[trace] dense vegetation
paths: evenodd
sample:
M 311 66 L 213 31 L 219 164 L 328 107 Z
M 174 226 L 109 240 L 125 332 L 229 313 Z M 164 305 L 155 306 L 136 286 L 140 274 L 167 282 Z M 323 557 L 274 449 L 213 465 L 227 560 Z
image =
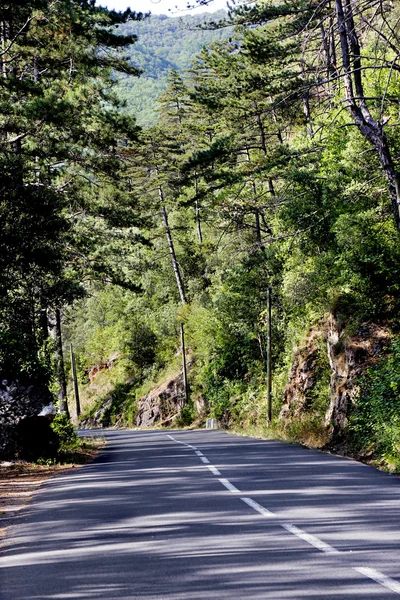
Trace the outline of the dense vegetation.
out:
M 266 290 L 272 288 L 273 421 L 268 430 L 321 444 L 345 438 L 350 451 L 383 457 L 394 469 L 400 462 L 396 397 L 398 341 L 385 360 L 385 347 L 372 339 L 372 331 L 389 341 L 399 326 L 400 249 L 399 116 L 400 69 L 399 6 L 372 2 L 321 3 L 298 0 L 287 3 L 265 2 L 233 12 L 226 23 L 216 23 L 214 28 L 235 24 L 235 34 L 204 47 L 183 74 L 171 69 L 166 90 L 160 95 L 160 116 L 155 124 L 138 132 L 123 115 L 104 108 L 104 80 L 98 85 L 98 64 L 86 75 L 89 89 L 81 90 L 82 82 L 70 92 L 94 99 L 87 109 L 91 126 L 71 111 L 59 119 L 94 135 L 79 135 L 74 147 L 68 130 L 63 155 L 58 156 L 59 135 L 49 148 L 23 136 L 23 163 L 31 166 L 24 201 L 53 215 L 39 243 L 58 255 L 40 275 L 24 263 L 13 263 L 21 255 L 8 249 L 6 271 L 27 284 L 8 284 L 14 303 L 13 315 L 2 313 L 4 361 L 13 342 L 9 324 L 21 323 L 20 292 L 27 303 L 35 290 L 35 325 L 44 307 L 63 309 L 65 343 L 74 342 L 82 385 L 105 378 L 104 386 L 98 385 L 96 397 L 116 384 L 107 412 L 107 422 L 134 423 L 138 398 L 169 373 L 180 371 L 179 334 L 183 323 L 190 366 L 191 399 L 184 412 L 184 422 L 213 415 L 221 424 L 251 427 L 265 423 Z M 35 333 L 33 346 L 24 350 L 17 365 L 20 373 L 43 377 L 43 364 L 48 368 L 42 334 Z M 26 249 L 34 267 L 36 245 Z M 352 358 L 364 355 L 357 372 Z M 351 403 L 339 404 L 351 388 Z M 65 156 L 80 157 L 85 165 L 68 160 Z M 103 61 L 103 53 L 94 53 L 93 60 Z M 51 140 L 52 123 L 44 122 Z M 11 133 L 6 128 L 3 138 L 5 145 Z M 33 204 L 29 194 L 42 194 Z M 35 185 L 44 176 L 46 186 Z M 10 93 L 3 81 L 2 94 Z

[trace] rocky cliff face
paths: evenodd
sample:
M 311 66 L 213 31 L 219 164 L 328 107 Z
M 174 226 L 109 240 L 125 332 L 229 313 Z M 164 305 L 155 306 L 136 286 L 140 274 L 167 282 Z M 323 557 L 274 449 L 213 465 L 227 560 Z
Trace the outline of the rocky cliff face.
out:
M 178 376 L 164 383 L 138 400 L 138 412 L 136 421 L 136 425 L 142 427 L 150 427 L 157 423 L 161 425 L 170 421 L 177 417 L 185 404 L 185 394 L 183 378 L 180 373 Z
M 162 425 L 170 422 L 179 415 L 185 403 L 184 384 L 182 374 L 179 374 L 166 380 L 156 388 L 137 400 L 136 426 L 141 427 L 150 427 L 156 425 Z M 121 401 L 121 397 L 115 394 L 115 388 L 102 402 L 95 412 L 81 421 L 82 427 L 121 427 L 126 425 L 126 415 L 124 415 L 125 400 Z
M 367 368 L 375 363 L 384 353 L 390 342 L 390 334 L 387 329 L 372 323 L 366 323 L 360 326 L 354 335 L 350 337 L 346 335 L 343 321 L 332 313 L 329 318 L 329 327 L 327 343 L 327 351 L 331 368 L 330 391 L 330 404 L 325 417 L 325 424 L 329 428 L 331 439 L 335 440 L 341 437 L 348 422 L 349 411 L 359 391 L 358 381 Z
M 43 438 L 47 435 L 51 436 L 49 429 L 49 422 L 56 411 L 53 405 L 53 398 L 46 386 L 37 384 L 28 385 L 17 381 L 10 382 L 3 380 L 0 385 L 0 456 L 27 456 L 44 450 L 47 441 Z
M 288 382 L 284 392 L 284 403 L 280 416 L 282 420 L 292 421 L 300 418 L 310 410 L 313 392 L 320 376 L 329 377 L 329 404 L 321 418 L 332 442 L 340 441 L 347 424 L 350 410 L 359 391 L 358 381 L 368 367 L 374 364 L 384 353 L 390 342 L 390 334 L 387 328 L 371 323 L 362 324 L 351 337 L 345 329 L 345 324 L 337 314 L 332 313 L 326 322 L 311 330 L 303 346 L 295 351 Z M 330 378 L 325 371 L 321 374 L 318 358 L 324 343 L 330 368 Z
M 312 329 L 309 333 L 303 346 L 295 350 L 287 384 L 284 391 L 284 401 L 280 416 L 281 419 L 295 419 L 299 417 L 310 408 L 312 392 L 317 382 L 319 367 L 319 354 L 321 350 L 321 339 L 324 340 L 327 334 L 325 323 L 320 326 Z

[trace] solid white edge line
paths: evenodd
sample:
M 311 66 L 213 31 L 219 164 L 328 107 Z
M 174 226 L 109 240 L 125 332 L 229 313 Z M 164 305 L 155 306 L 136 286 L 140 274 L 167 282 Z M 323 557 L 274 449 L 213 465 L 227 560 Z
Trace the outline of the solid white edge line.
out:
M 214 475 L 219 476 L 221 475 L 220 471 L 215 467 L 212 465 L 211 465 L 207 467 L 209 468 L 209 469 Z
M 266 509 L 250 498 L 244 497 L 241 498 L 241 500 L 249 506 L 258 512 L 262 515 L 271 518 L 276 518 L 276 515 L 267 509 Z
M 338 550 L 326 543 L 321 540 L 317 537 L 311 534 L 309 534 L 297 527 L 291 524 L 285 524 L 284 522 L 281 526 L 288 531 L 318 549 L 327 554 L 340 554 L 339 550 Z
M 206 457 L 202 456 L 200 458 L 203 463 L 205 464 L 209 464 L 210 462 Z
M 354 570 L 367 577 L 371 579 L 390 590 L 400 595 L 400 583 L 397 581 L 372 568 L 357 567 L 353 567 Z
M 240 493 L 240 489 L 239 491 L 233 484 L 231 484 L 227 479 L 221 478 L 219 480 L 221 484 L 225 486 L 230 492 L 235 493 Z

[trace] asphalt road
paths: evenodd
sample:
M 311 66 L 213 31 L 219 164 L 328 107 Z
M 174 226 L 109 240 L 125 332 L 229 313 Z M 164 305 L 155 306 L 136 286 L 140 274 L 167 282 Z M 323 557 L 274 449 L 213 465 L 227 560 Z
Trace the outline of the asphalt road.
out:
M 400 479 L 345 459 L 283 443 L 239 437 L 216 431 L 109 431 L 107 447 L 94 463 L 46 482 L 11 530 L 6 547 L 0 558 L 0 596 L 2 600 L 187 600 L 238 599 L 299 600 L 308 599 L 349 600 L 392 599 L 400 597 Z

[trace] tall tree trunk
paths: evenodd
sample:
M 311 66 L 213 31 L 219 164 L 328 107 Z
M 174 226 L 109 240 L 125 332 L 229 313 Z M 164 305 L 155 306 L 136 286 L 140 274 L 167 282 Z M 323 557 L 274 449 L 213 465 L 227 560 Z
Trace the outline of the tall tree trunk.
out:
M 310 106 L 309 97 L 309 93 L 310 92 L 306 91 L 304 96 L 303 97 L 303 110 L 306 120 L 307 126 L 307 130 L 308 134 L 311 139 L 314 137 L 314 131 L 313 127 Z
M 367 105 L 362 82 L 362 66 L 360 46 L 354 20 L 353 9 L 350 0 L 345 0 L 344 5 L 342 0 L 335 0 L 335 7 L 339 33 L 343 67 L 344 85 L 349 112 L 362 135 L 373 145 L 377 153 L 381 166 L 389 185 L 389 192 L 391 200 L 393 213 L 397 229 L 400 230 L 400 177 L 395 168 L 388 142 L 382 123 L 374 119 Z
M 260 215 L 260 211 L 256 205 L 254 209 L 255 221 L 256 241 L 258 246 L 261 247 L 263 246 L 261 234 Z M 256 184 L 254 179 L 252 179 L 251 182 L 253 198 L 255 205 L 257 201 L 257 189 Z M 251 160 L 249 148 L 246 148 L 246 152 L 247 160 L 250 163 Z M 265 150 L 266 152 L 266 147 Z
M 162 186 L 159 186 L 159 195 L 161 203 L 161 210 L 170 253 L 173 268 L 180 297 L 182 304 L 187 304 L 185 293 L 178 263 L 176 256 L 174 245 L 169 225 L 167 211 L 164 202 L 164 196 Z
M 159 195 L 162 205 L 161 209 L 171 258 L 173 268 L 181 301 L 183 305 L 187 304 L 186 295 L 185 297 L 184 289 L 179 267 L 176 257 L 174 245 L 168 220 L 168 216 L 164 202 L 164 196 L 162 186 L 159 186 Z M 187 404 L 189 400 L 189 386 L 187 377 L 187 373 L 184 328 L 183 322 L 180 325 L 181 339 L 182 365 L 184 381 L 185 397 L 185 403 Z
M 195 201 L 195 212 L 196 226 L 198 238 L 198 239 L 201 244 L 203 240 L 200 215 L 200 209 L 198 200 L 197 196 L 198 192 L 198 182 L 197 173 L 195 173 L 194 176 L 194 185 L 196 198 Z
M 57 394 L 59 405 L 58 409 L 60 413 L 65 414 L 69 417 L 69 414 L 67 398 L 67 389 L 64 364 L 62 344 L 61 317 L 60 310 L 58 308 L 53 312 L 48 312 L 47 317 L 48 329 L 53 342 L 53 358 L 58 389 Z

